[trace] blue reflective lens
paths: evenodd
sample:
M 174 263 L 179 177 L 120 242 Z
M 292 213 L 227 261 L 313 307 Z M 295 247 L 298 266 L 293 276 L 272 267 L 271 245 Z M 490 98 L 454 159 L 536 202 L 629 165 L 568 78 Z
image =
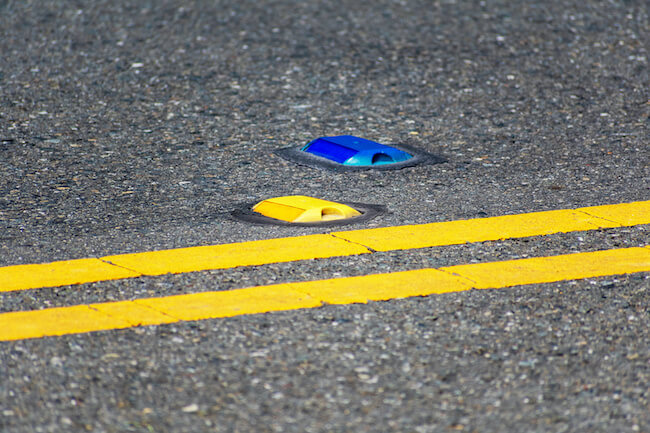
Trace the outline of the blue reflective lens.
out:
M 358 137 L 345 135 L 347 136 L 324 137 L 316 139 L 305 146 L 302 150 L 308 153 L 323 157 L 335 162 L 351 166 L 367 166 L 395 163 L 410 159 L 413 156 L 396 148 L 378 143 Z
M 309 153 L 329 159 L 342 164 L 347 160 L 358 152 L 357 150 L 351 149 L 337 144 L 322 138 L 320 138 L 313 141 L 304 148 L 303 150 Z

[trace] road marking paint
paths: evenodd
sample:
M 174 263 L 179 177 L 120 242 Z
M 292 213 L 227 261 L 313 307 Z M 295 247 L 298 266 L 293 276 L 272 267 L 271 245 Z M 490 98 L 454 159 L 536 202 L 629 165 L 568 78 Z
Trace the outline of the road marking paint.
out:
M 650 223 L 650 201 L 629 203 L 581 208 L 573 210 L 558 210 L 475 219 L 432 223 L 428 224 L 400 226 L 331 233 L 333 235 L 349 241 L 362 244 L 376 251 L 387 251 L 460 244 L 467 242 L 478 242 L 590 230 L 644 224 Z
M 271 239 L 238 243 L 196 247 L 118 255 L 103 257 L 102 259 L 120 266 L 134 270 L 144 275 L 159 275 L 169 273 L 180 273 L 214 269 L 222 269 L 243 266 L 248 266 L 310 259 L 363 254 L 371 252 L 367 248 L 324 234 L 295 237 Z
M 52 336 L 90 332 L 99 330 L 118 329 L 133 327 L 132 323 L 121 317 L 107 315 L 87 305 L 78 305 L 61 308 L 54 308 L 32 311 L 6 313 L 0 316 L 0 340 L 12 340 L 48 336 Z
M 528 284 L 543 283 L 640 272 L 650 272 L 650 247 L 637 247 L 574 254 L 452 266 L 438 269 L 424 269 L 382 274 L 261 286 L 225 291 L 209 292 L 143 299 L 0 314 L 0 341 L 17 340 L 125 328 L 136 326 L 209 319 L 318 307 L 324 304 L 349 304 L 469 290 L 473 288 L 494 289 Z
M 111 302 L 107 303 L 100 303 L 87 306 L 93 310 L 102 313 L 118 320 L 122 319 L 130 324 L 130 326 L 139 326 L 145 324 L 149 325 L 171 323 L 178 321 L 178 319 L 170 316 L 161 312 L 135 302 Z
M 0 291 L 13 291 L 85 283 L 105 280 L 171 273 L 178 273 L 314 259 L 364 254 L 374 251 L 387 251 L 431 247 L 560 233 L 645 224 L 650 224 L 650 201 L 637 202 L 581 208 L 573 210 L 558 210 L 476 219 L 347 231 L 341 231 L 323 234 L 235 243 L 106 256 L 98 259 L 82 259 L 60 262 L 0 267 Z
M 194 247 L 109 256 L 98 259 L 82 259 L 59 262 L 0 267 L 0 292 L 13 291 L 86 283 L 105 280 L 172 273 L 180 273 L 214 269 L 221 269 L 310 259 L 371 253 L 367 248 L 326 234 L 319 234 L 296 237 L 272 239 L 220 245 Z
M 617 222 L 624 226 L 631 226 L 649 223 L 650 215 L 650 201 L 641 201 L 636 202 L 580 208 L 576 210 L 604 219 Z
M 222 317 L 228 317 L 265 312 L 292 310 L 303 308 L 311 308 L 320 306 L 321 302 L 318 298 L 301 291 L 296 287 L 286 284 L 262 286 L 227 291 L 207 292 L 158 298 L 140 299 L 133 302 L 148 307 L 180 320 L 191 321 Z
M 77 284 L 116 279 L 120 279 L 140 276 L 139 273 L 110 264 L 95 258 L 89 258 L 40 264 L 31 264 L 10 266 L 0 268 L 0 292 L 21 290 L 34 288 L 72 284 Z
M 607 275 L 612 275 L 650 271 L 650 249 L 637 247 L 622 249 L 595 251 L 595 252 L 543 257 L 519 260 L 461 265 L 440 268 L 440 270 L 463 276 L 473 282 L 473 287 L 478 289 L 508 287 L 524 284 L 542 283 Z

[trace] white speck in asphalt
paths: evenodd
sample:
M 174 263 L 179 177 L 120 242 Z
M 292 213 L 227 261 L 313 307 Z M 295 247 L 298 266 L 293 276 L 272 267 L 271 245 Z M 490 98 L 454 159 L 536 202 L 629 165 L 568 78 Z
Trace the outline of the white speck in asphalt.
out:
M 199 408 L 197 404 L 193 403 L 191 404 L 186 406 L 181 409 L 183 412 L 188 413 L 193 413 L 198 412 Z

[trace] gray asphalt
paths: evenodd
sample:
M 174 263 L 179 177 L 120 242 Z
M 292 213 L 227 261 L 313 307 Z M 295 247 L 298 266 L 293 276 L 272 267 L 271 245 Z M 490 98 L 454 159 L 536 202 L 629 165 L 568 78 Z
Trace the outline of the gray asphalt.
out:
M 333 200 L 383 204 L 389 212 L 353 228 L 432 222 L 650 199 L 650 137 L 649 8 L 645 1 L 549 1 L 545 2 L 461 1 L 294 2 L 290 1 L 0 1 L 0 266 L 324 232 L 322 228 L 258 226 L 230 219 L 229 212 L 241 204 L 279 195 L 302 194 Z M 631 275 L 270 314 L 14 342 L 0 343 L 0 431 L 5 432 L 358 432 L 650 432 L 650 273 Z M 648 243 L 650 225 L 239 269 L 134 279 L 0 294 L 1 312 L 324 278 L 643 245 Z M 274 149 L 304 144 L 318 136 L 352 134 L 383 142 L 402 142 L 448 159 L 446 163 L 386 172 L 333 173 L 296 165 L 274 155 Z

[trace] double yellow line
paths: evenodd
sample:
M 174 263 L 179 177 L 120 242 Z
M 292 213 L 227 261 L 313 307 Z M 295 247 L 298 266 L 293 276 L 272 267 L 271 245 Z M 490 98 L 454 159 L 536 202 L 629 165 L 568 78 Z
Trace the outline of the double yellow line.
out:
M 325 304 L 346 304 L 483 288 L 494 288 L 637 272 L 650 271 L 650 247 L 631 248 L 499 262 L 474 264 L 354 277 L 261 286 L 232 290 L 84 305 L 0 314 L 0 340 L 12 340 L 194 320 L 315 307 Z M 476 242 L 637 225 L 650 223 L 650 201 L 628 203 L 437 223 L 335 232 L 325 234 L 109 256 L 39 264 L 19 265 L 0 268 L 0 291 L 13 291 L 170 273 L 179 273 L 370 253 Z

